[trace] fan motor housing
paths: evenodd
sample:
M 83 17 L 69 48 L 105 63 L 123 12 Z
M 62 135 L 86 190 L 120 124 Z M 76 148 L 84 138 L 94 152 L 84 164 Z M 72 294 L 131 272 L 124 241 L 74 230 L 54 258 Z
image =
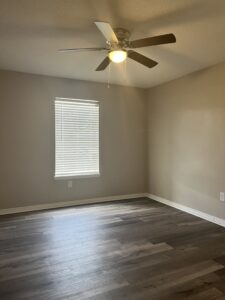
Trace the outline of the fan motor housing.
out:
M 115 28 L 114 30 L 119 41 L 129 40 L 130 36 L 130 32 L 126 29 L 122 28 Z

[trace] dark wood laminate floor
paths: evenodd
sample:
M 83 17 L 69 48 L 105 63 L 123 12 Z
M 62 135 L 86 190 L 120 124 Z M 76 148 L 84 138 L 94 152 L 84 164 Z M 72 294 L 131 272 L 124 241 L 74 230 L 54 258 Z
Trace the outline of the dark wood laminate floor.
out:
M 33 213 L 0 217 L 0 300 L 15 300 L 76 299 L 106 300 L 117 299 L 171 299 L 175 300 L 182 299 L 216 299 L 220 300 L 225 299 L 225 229 L 216 225 L 180 211 L 146 199 L 101 204 Z

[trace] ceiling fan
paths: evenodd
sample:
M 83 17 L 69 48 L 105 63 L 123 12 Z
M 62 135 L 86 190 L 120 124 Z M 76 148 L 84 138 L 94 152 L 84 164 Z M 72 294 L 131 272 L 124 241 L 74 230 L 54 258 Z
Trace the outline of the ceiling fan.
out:
M 116 63 L 120 63 L 124 61 L 127 57 L 149 68 L 155 67 L 158 63 L 155 61 L 131 49 L 151 46 L 156 45 L 172 43 L 176 43 L 176 38 L 173 33 L 150 37 L 136 40 L 132 41 L 129 40 L 130 36 L 130 32 L 123 28 L 117 28 L 113 29 L 109 23 L 103 22 L 95 22 L 95 24 L 104 36 L 106 40 L 106 47 L 84 48 L 79 48 L 59 49 L 60 52 L 74 51 L 78 52 L 83 51 L 106 51 L 109 53 L 96 69 L 96 71 L 101 71 L 105 70 L 111 61 Z

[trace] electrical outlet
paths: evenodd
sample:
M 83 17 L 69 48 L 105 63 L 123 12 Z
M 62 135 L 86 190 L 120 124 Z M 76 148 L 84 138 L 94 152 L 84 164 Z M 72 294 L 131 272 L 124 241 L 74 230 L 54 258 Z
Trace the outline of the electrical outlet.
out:
M 220 192 L 220 201 L 221 201 L 225 202 L 225 193 L 224 192 Z
M 72 181 L 68 181 L 68 188 L 72 188 L 73 184 Z

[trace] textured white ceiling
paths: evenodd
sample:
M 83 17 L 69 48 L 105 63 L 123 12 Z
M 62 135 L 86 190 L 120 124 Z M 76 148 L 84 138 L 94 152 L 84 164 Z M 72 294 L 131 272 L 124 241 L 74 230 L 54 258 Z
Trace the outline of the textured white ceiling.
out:
M 112 83 L 148 88 L 220 62 L 225 61 L 225 0 L 76 0 L 0 0 L 0 68 L 25 72 L 88 80 L 104 82 L 108 80 Z M 95 69 L 105 56 L 105 52 L 67 53 L 58 53 L 57 48 L 103 46 L 105 42 L 103 37 L 94 24 L 96 20 L 110 22 L 115 27 L 123 27 L 129 29 L 134 39 L 174 32 L 177 38 L 177 43 L 138 49 L 142 53 L 159 62 L 155 68 L 148 69 L 129 59 L 126 63 L 119 65 L 111 64 L 111 68 L 103 72 L 95 72 Z

